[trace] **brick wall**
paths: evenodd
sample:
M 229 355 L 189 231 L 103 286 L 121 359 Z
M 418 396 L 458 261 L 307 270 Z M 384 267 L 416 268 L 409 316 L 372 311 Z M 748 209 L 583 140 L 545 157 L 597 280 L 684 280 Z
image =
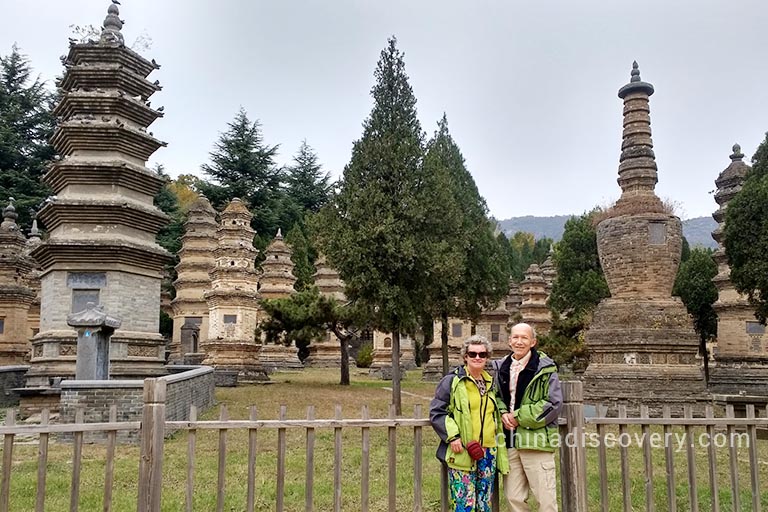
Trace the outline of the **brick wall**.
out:
M 0 368 L 0 408 L 13 407 L 19 405 L 19 394 L 12 389 L 16 388 L 24 387 L 25 381 L 25 375 L 30 366 L 4 366 Z
M 117 408 L 117 422 L 140 421 L 143 407 L 143 380 L 80 381 L 70 380 L 61 382 L 60 423 L 74 423 L 77 408 L 83 408 L 85 413 L 84 418 L 85 423 L 108 422 L 110 406 L 114 404 Z M 188 419 L 190 405 L 196 405 L 198 410 L 202 411 L 214 405 L 214 376 L 213 369 L 209 367 L 199 367 L 187 371 L 162 377 L 167 382 L 166 421 L 178 421 Z M 138 431 L 122 431 L 117 434 L 118 442 L 138 442 Z M 102 432 L 86 433 L 86 442 L 98 442 L 106 439 L 106 433 Z M 71 439 L 71 435 L 62 435 L 62 439 Z

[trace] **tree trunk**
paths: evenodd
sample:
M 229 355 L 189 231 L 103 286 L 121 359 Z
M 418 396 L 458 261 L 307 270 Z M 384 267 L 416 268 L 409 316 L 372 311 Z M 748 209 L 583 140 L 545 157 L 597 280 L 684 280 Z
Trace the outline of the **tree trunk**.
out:
M 700 335 L 700 348 L 699 352 L 702 354 L 703 360 L 703 367 L 705 382 L 707 385 L 709 381 L 709 353 L 706 344 L 706 339 L 704 335 Z
M 396 322 L 392 334 L 392 385 L 393 395 L 392 402 L 395 407 L 395 412 L 397 416 L 401 415 L 402 410 L 401 401 L 400 378 L 400 337 L 399 326 Z
M 449 371 L 449 364 L 448 341 L 448 330 L 449 326 L 448 319 L 448 315 L 447 311 L 444 311 L 441 316 L 441 345 L 442 367 L 442 374 L 447 375 Z
M 334 327 L 333 331 L 339 341 L 341 357 L 340 372 L 340 385 L 344 385 L 346 386 L 350 385 L 349 353 L 349 342 L 351 338 L 351 335 L 342 333 Z

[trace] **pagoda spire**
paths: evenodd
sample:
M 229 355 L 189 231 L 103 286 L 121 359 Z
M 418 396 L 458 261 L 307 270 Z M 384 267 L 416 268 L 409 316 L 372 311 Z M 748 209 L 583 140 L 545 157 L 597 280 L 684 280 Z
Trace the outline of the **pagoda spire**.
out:
M 643 209 L 647 211 L 663 211 L 662 205 L 655 193 L 655 186 L 658 180 L 657 167 L 653 146 L 650 116 L 649 97 L 655 92 L 652 84 L 642 81 L 638 64 L 635 60 L 632 67 L 630 82 L 619 89 L 618 96 L 624 101 L 623 120 L 623 129 L 618 183 L 622 189 L 622 195 L 616 206 L 621 207 L 629 201 L 636 203 L 640 200 L 646 204 Z
M 112 0 L 112 2 L 108 8 L 108 13 L 104 21 L 100 41 L 103 42 L 124 44 L 124 38 L 121 32 L 124 22 L 119 17 L 118 1 Z

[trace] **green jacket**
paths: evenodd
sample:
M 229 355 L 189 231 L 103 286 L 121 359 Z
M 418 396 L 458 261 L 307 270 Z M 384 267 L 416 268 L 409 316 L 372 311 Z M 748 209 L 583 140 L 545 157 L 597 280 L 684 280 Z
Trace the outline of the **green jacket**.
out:
M 460 437 L 464 446 L 473 439 L 472 420 L 469 409 L 469 397 L 463 382 L 470 378 L 466 373 L 464 366 L 459 366 L 450 373 L 442 378 L 436 389 L 435 396 L 430 405 L 430 421 L 440 440 L 436 455 L 438 459 L 452 468 L 467 471 L 475 470 L 476 463 L 469 455 L 466 449 L 457 454 L 450 450 L 449 441 Z M 494 423 L 496 427 L 497 452 L 496 457 L 497 470 L 503 474 L 507 474 L 509 466 L 506 451 L 501 414 L 508 410 L 495 391 L 497 387 L 492 385 L 492 377 L 486 373 L 488 386 L 488 396 L 494 404 Z
M 492 362 L 496 377 L 497 393 L 517 419 L 519 425 L 512 436 L 510 431 L 506 430 L 507 446 L 519 449 L 529 449 L 552 452 L 558 448 L 560 443 L 557 421 L 562 405 L 562 393 L 556 365 L 552 359 L 534 348 L 527 366 L 520 374 L 517 383 L 516 396 L 511 398 L 509 388 L 509 372 L 511 361 L 511 356 Z

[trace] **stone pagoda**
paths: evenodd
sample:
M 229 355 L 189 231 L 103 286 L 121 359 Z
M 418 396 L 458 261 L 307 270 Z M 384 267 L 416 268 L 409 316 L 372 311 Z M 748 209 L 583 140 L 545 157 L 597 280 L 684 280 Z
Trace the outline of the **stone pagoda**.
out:
M 505 302 L 505 307 L 509 316 L 509 324 L 515 324 L 521 320 L 520 308 L 523 299 L 520 290 L 520 285 L 511 278 L 509 281 L 509 290 L 504 300 Z
M 177 295 L 172 301 L 174 327 L 172 342 L 170 346 L 170 361 L 192 364 L 199 363 L 204 357 L 201 348 L 207 339 L 209 329 L 208 304 L 204 297 L 204 293 L 211 288 L 210 272 L 215 266 L 214 254 L 217 246 L 217 231 L 216 212 L 205 197 L 199 197 L 189 208 L 177 266 L 177 279 L 173 282 Z
M 162 87 L 146 77 L 159 66 L 124 46 L 117 4 L 111 3 L 99 40 L 80 44 L 72 42 L 67 56 L 63 57 L 65 73 L 57 83 L 62 99 L 53 111 L 59 121 L 50 141 L 60 155 L 42 179 L 54 192 L 38 214 L 50 236 L 31 252 L 41 267 L 41 308 L 40 331 L 32 340 L 33 350 L 26 386 L 46 388 L 56 376 L 70 378 L 75 375 L 76 333 L 66 322 L 67 314 L 83 311 L 89 302 L 102 305 L 107 314 L 122 318 L 122 326 L 112 337 L 109 349 L 111 378 L 140 378 L 163 374 L 165 343 L 158 331 L 161 278 L 163 267 L 170 255 L 155 242 L 156 233 L 168 220 L 153 204 L 153 198 L 164 183 L 163 178 L 145 167 L 146 160 L 165 143 L 153 137 L 146 129 L 161 113 L 149 107 L 148 99 Z
M 719 223 L 712 235 L 719 245 L 713 256 L 718 265 L 718 274 L 713 280 L 718 289 L 718 300 L 713 304 L 718 317 L 717 342 L 714 352 L 714 363 L 710 368 L 710 387 L 713 392 L 727 394 L 765 395 L 768 391 L 768 352 L 766 344 L 768 338 L 765 333 L 765 327 L 756 320 L 753 307 L 749 304 L 747 298 L 736 291 L 730 280 L 730 271 L 723 243 L 723 227 L 728 203 L 741 189 L 746 176 L 751 168 L 743 160 L 744 156 L 739 145 L 734 145 L 730 165 L 720 173 L 715 182 L 717 189 L 714 197 L 719 207 L 712 217 Z
M 521 285 L 521 292 L 523 299 L 519 309 L 522 318 L 521 321 L 534 327 L 538 334 L 547 334 L 551 328 L 552 324 L 551 313 L 547 305 L 548 294 L 547 283 L 542 275 L 539 265 L 534 263 L 529 266 L 525 273 L 525 277 Z
M 265 258 L 262 264 L 262 273 L 259 279 L 259 292 L 261 299 L 271 299 L 286 298 L 295 293 L 294 285 L 296 281 L 293 271 L 294 265 L 291 259 L 292 250 L 284 241 L 279 228 L 276 236 L 265 250 Z M 304 367 L 298 357 L 298 350 L 294 345 L 287 346 L 280 344 L 264 344 L 260 353 L 261 365 L 269 370 L 286 369 L 299 369 Z
M 641 402 L 653 406 L 667 402 L 677 410 L 681 404 L 705 398 L 704 376 L 696 358 L 699 342 L 686 309 L 681 300 L 671 294 L 681 255 L 682 229 L 680 220 L 670 212 L 656 195 L 657 171 L 651 133 L 649 98 L 654 92 L 653 86 L 641 80 L 638 65 L 634 62 L 630 82 L 619 90 L 618 96 L 624 101 L 623 141 L 618 174 L 622 195 L 596 227 L 599 257 L 611 294 L 611 298 L 603 299 L 595 309 L 591 326 L 586 336 L 586 344 L 590 354 L 590 362 L 585 374 L 585 398 L 596 403 L 627 402 L 634 410 Z
M 557 271 L 554 262 L 554 249 L 552 245 L 550 245 L 549 253 L 547 257 L 540 267 L 542 277 L 546 284 L 547 297 L 551 293 L 552 287 L 557 275 Z
M 217 369 L 238 371 L 240 381 L 265 380 L 265 375 L 258 362 L 260 346 L 255 339 L 255 331 L 258 321 L 258 273 L 254 262 L 257 252 L 252 243 L 254 231 L 250 226 L 252 215 L 240 199 L 234 198 L 221 214 L 217 235 L 218 244 L 214 252 L 214 266 L 210 273 L 211 287 L 204 295 L 209 311 L 209 325 L 207 339 L 201 344 L 202 350 L 206 355 L 204 363 Z
M 323 339 L 313 340 L 309 347 L 309 354 L 304 363 L 305 367 L 339 368 L 341 364 L 341 357 L 340 342 L 333 332 L 328 331 Z M 328 264 L 324 255 L 320 255 L 315 263 L 316 271 L 313 275 L 313 281 L 319 292 L 323 296 L 331 298 L 341 303 L 345 302 L 344 284 L 337 271 Z M 350 367 L 354 367 L 354 360 L 350 357 Z
M 508 326 L 510 323 L 510 314 L 506 307 L 506 301 L 502 301 L 494 308 L 487 308 L 480 313 L 475 326 L 475 333 L 484 337 L 492 344 L 493 350 L 493 358 L 499 358 L 505 356 L 511 352 L 508 341 L 509 337 Z
M 18 216 L 12 202 L 3 209 L 3 219 L 0 225 L 0 366 L 8 366 L 28 364 L 30 356 L 30 342 L 29 311 L 36 298 L 36 293 L 30 284 L 30 277 L 36 263 L 26 254 L 27 241 L 16 223 Z

